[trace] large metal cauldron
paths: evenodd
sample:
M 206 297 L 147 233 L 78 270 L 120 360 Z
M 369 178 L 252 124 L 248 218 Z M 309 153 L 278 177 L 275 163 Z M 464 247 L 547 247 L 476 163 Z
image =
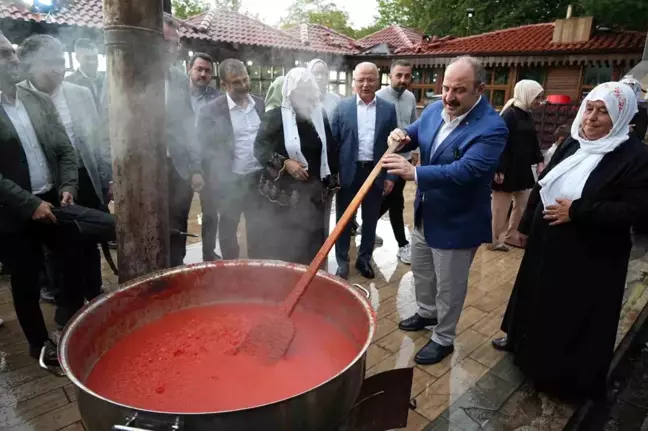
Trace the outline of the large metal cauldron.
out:
M 270 261 L 254 261 L 240 260 L 208 263 L 174 269 L 135 280 L 94 301 L 76 315 L 66 328 L 59 344 L 59 355 L 63 369 L 77 387 L 79 408 L 86 427 L 91 431 L 101 431 L 113 429 L 184 430 L 191 431 L 214 430 L 278 430 L 331 431 L 341 424 L 356 400 L 364 379 L 366 351 L 372 339 L 375 327 L 375 317 L 370 306 L 361 294 L 342 280 L 320 271 L 299 304 L 298 309 L 325 316 L 358 343 L 358 354 L 347 367 L 324 383 L 294 397 L 252 408 L 234 411 L 191 413 L 141 410 L 112 401 L 97 394 L 83 384 L 98 359 L 118 340 L 135 329 L 176 310 L 221 302 L 250 302 L 254 301 L 281 302 L 307 268 L 303 266 Z

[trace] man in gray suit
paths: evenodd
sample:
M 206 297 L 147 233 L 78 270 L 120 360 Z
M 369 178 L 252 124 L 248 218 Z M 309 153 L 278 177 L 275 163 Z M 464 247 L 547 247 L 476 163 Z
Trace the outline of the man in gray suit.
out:
M 77 191 L 78 174 L 76 154 L 60 121 L 56 108 L 49 98 L 34 90 L 16 86 L 20 78 L 19 61 L 10 42 L 0 32 L 0 259 L 8 268 L 11 274 L 11 289 L 16 315 L 29 345 L 29 352 L 32 357 L 43 360 L 47 365 L 54 365 L 58 363 L 55 343 L 50 339 L 39 305 L 40 286 L 38 269 L 44 265 L 42 251 L 44 242 L 53 251 L 54 259 L 61 259 L 65 252 L 64 238 L 59 236 L 60 231 L 50 226 L 57 221 L 51 207 L 72 205 Z
M 102 190 L 108 188 L 111 180 L 109 166 L 111 162 L 108 148 L 101 148 L 97 133 L 99 122 L 96 107 L 91 93 L 87 88 L 63 81 L 65 73 L 65 60 L 63 45 L 52 36 L 39 34 L 31 36 L 22 43 L 17 52 L 26 75 L 27 80 L 18 85 L 38 91 L 46 95 L 52 100 L 77 156 L 79 187 L 76 203 L 89 208 L 106 210 Z M 78 271 L 74 280 L 78 294 L 75 303 L 67 311 L 61 306 L 55 318 L 57 324 L 62 328 L 77 310 L 83 307 L 84 299 L 91 300 L 101 294 L 102 281 L 100 253 L 96 242 L 77 238 L 75 260 L 78 264 Z M 54 271 L 50 271 L 52 277 L 58 276 Z
M 195 130 L 195 119 L 189 91 L 189 80 L 186 74 L 172 66 L 177 59 L 180 43 L 175 21 L 166 15 L 164 19 L 165 57 L 168 69 L 165 76 L 166 98 L 166 139 L 168 162 L 168 175 L 169 209 L 171 237 L 170 246 L 170 262 L 172 267 L 182 265 L 186 252 L 186 238 L 184 234 L 187 230 L 189 213 L 193 197 L 194 191 L 200 192 L 204 185 L 202 174 L 202 162 Z

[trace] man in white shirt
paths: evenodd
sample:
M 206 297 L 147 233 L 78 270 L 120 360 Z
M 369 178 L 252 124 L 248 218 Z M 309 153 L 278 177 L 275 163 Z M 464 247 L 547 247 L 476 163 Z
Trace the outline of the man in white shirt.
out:
M 40 283 L 39 277 L 43 262 L 42 245 L 46 244 L 53 252 L 54 257 L 64 265 L 65 238 L 52 224 L 58 222 L 51 208 L 74 204 L 78 173 L 75 153 L 53 103 L 49 98 L 34 90 L 16 85 L 20 79 L 19 60 L 11 43 L 0 32 L 0 129 L 2 133 L 0 139 L 0 259 L 7 267 L 11 275 L 11 290 L 16 316 L 29 344 L 29 354 L 35 359 L 41 359 L 47 365 L 58 365 L 55 341 L 50 339 L 39 304 Z M 70 290 L 65 288 L 60 299 L 65 299 Z
M 355 96 L 342 100 L 333 114 L 331 124 L 332 131 L 338 143 L 339 152 L 341 189 L 337 193 L 336 209 L 338 221 L 346 209 L 386 150 L 389 132 L 397 126 L 397 118 L 394 105 L 376 96 L 376 91 L 379 85 L 379 70 L 373 63 L 360 63 L 354 71 Z M 383 196 L 390 193 L 397 177 L 388 177 L 383 172 L 377 179 L 362 203 L 362 215 L 363 233 L 355 267 L 363 277 L 371 279 L 375 276 L 371 263 L 376 228 Z M 346 279 L 349 275 L 349 253 L 351 234 L 351 225 L 344 230 L 336 244 L 336 257 L 338 265 L 337 275 Z
M 96 134 L 99 123 L 96 107 L 91 93 L 87 88 L 64 81 L 65 67 L 64 49 L 61 43 L 50 35 L 32 35 L 24 41 L 18 49 L 18 54 L 28 79 L 19 85 L 28 87 L 49 96 L 56 108 L 70 142 L 74 148 L 77 156 L 79 185 L 76 203 L 93 209 L 106 210 L 102 190 L 108 188 L 111 180 L 109 166 L 111 162 L 108 148 L 100 148 L 100 141 Z M 75 279 L 87 300 L 91 300 L 101 294 L 102 280 L 100 253 L 96 242 L 78 239 L 76 259 L 79 270 Z M 57 324 L 61 327 L 84 305 L 84 298 L 79 296 L 77 304 L 65 313 L 61 306 L 55 318 Z M 55 280 L 50 280 L 49 287 L 55 287 Z M 49 274 L 55 275 L 56 271 L 51 267 Z
M 415 355 L 415 362 L 425 365 L 438 363 L 453 352 L 457 326 L 467 292 L 469 270 L 478 247 L 491 241 L 491 186 L 501 153 L 505 146 L 508 134 L 508 128 L 483 95 L 485 74 L 482 64 L 475 58 L 464 56 L 456 59 L 446 68 L 443 84 L 443 99 L 427 108 L 418 120 L 407 128 L 394 130 L 390 136 L 390 145 L 400 145 L 403 152 L 420 147 L 421 167 L 415 167 L 399 154 L 387 156 L 384 165 L 390 173 L 417 184 L 417 195 L 415 203 L 415 228 L 412 234 L 412 266 L 416 297 L 419 308 L 417 313 L 399 323 L 399 329 L 406 331 L 418 331 L 430 326 L 435 326 L 431 340 Z
M 203 260 L 215 260 L 215 244 L 217 229 L 223 259 L 239 259 L 240 249 L 237 236 L 241 215 L 245 216 L 248 257 L 253 258 L 258 256 L 263 233 L 259 217 L 261 203 L 257 189 L 262 167 L 254 156 L 254 144 L 265 109 L 264 100 L 250 94 L 250 80 L 246 67 L 240 60 L 228 59 L 219 64 L 219 77 L 227 93 L 209 103 L 200 110 L 197 120 L 198 137 L 206 170 L 206 187 L 203 193 L 208 194 L 209 199 L 215 200 L 215 205 L 203 209 L 202 235 L 203 239 Z M 220 211 L 220 221 L 216 209 Z

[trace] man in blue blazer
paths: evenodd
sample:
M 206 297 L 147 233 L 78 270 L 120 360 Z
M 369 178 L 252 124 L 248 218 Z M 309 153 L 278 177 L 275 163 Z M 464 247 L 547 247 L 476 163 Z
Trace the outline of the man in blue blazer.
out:
M 438 363 L 453 352 L 457 326 L 467 291 L 469 270 L 478 246 L 491 240 L 491 186 L 498 160 L 507 140 L 508 128 L 483 95 L 485 77 L 484 69 L 478 59 L 465 56 L 453 60 L 446 70 L 443 83 L 443 98 L 426 109 L 418 120 L 405 130 L 394 130 L 390 136 L 390 145 L 403 145 L 402 152 L 420 148 L 421 167 L 415 167 L 398 154 L 387 157 L 384 166 L 391 173 L 418 184 L 415 205 L 415 228 L 412 235 L 412 266 L 416 296 L 419 309 L 415 315 L 398 323 L 403 331 L 417 331 L 429 326 L 435 326 L 431 340 L 415 355 L 415 361 L 420 364 Z
M 365 63 L 358 64 L 354 71 L 354 75 L 356 95 L 341 101 L 334 112 L 331 124 L 333 134 L 338 142 L 339 150 L 341 188 L 337 194 L 336 208 L 338 221 L 376 164 L 388 148 L 387 142 L 390 132 L 397 127 L 397 118 L 394 105 L 375 96 L 380 82 L 378 68 L 372 63 Z M 389 180 L 384 171 L 377 179 L 362 203 L 362 237 L 355 268 L 364 276 L 371 279 L 375 277 L 371 262 L 375 238 L 375 232 L 383 196 L 391 192 L 394 185 L 395 175 Z M 346 227 L 336 244 L 336 257 L 338 265 L 337 275 L 347 280 L 349 273 L 349 253 L 351 234 L 351 226 Z

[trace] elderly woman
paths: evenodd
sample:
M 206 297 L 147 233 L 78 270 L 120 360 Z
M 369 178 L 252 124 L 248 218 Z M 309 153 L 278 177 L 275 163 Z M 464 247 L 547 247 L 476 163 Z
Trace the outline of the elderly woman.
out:
M 255 142 L 255 157 L 266 168 L 258 189 L 267 199 L 267 218 L 269 226 L 264 239 L 265 246 L 264 258 L 304 264 L 309 264 L 327 237 L 325 205 L 335 191 L 338 183 L 338 157 L 336 145 L 319 99 L 319 89 L 312 74 L 304 68 L 294 68 L 286 76 L 283 84 L 281 106 L 266 113 Z
M 540 84 L 531 80 L 522 80 L 514 87 L 514 97 L 505 105 L 500 114 L 504 120 L 509 130 L 507 144 L 501 156 L 492 187 L 492 220 L 493 242 L 489 249 L 497 251 L 508 251 L 506 244 L 516 247 L 521 247 L 518 231 L 518 226 L 531 190 L 536 182 L 532 170 L 532 166 L 537 164 L 540 172 L 544 166 L 544 158 L 540 150 L 539 143 L 531 112 L 533 108 L 539 105 L 544 90 Z M 513 205 L 507 228 L 506 221 L 512 201 Z
M 507 337 L 492 340 L 496 348 L 513 352 L 518 366 L 535 381 L 537 389 L 569 399 L 599 398 L 605 394 L 606 377 L 613 353 L 631 247 L 630 226 L 648 215 L 648 149 L 630 131 L 629 123 L 637 110 L 636 96 L 628 86 L 618 83 L 606 83 L 598 86 L 584 100 L 572 126 L 571 135 L 557 150 L 532 193 L 520 225 L 520 233 L 527 239 L 526 249 L 502 325 Z

